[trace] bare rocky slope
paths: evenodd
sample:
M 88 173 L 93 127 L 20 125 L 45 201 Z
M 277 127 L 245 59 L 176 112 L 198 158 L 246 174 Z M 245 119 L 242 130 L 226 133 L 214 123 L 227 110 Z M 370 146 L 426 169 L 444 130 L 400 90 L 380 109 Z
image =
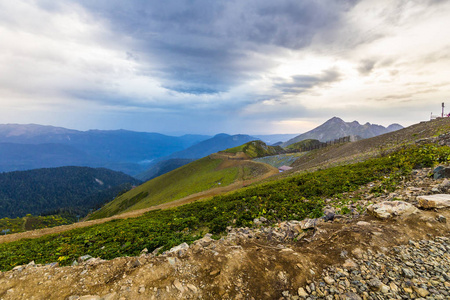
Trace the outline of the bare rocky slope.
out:
M 274 227 L 266 225 L 264 218 L 256 219 L 254 228 L 230 228 L 227 236 L 215 241 L 208 235 L 190 245 L 182 244 L 162 254 L 149 253 L 144 249 L 139 257 L 123 257 L 105 261 L 98 258 L 80 257 L 77 263 L 69 267 L 58 267 L 57 263 L 45 265 L 28 264 L 0 274 L 0 299 L 274 299 L 450 299 L 450 230 L 449 225 L 450 211 L 448 207 L 432 208 L 420 199 L 421 195 L 449 193 L 450 183 L 447 179 L 434 180 L 429 176 L 431 169 L 413 170 L 412 177 L 400 184 L 395 192 L 387 194 L 373 194 L 369 192 L 373 183 L 345 196 L 359 198 L 358 204 L 370 209 L 359 210 L 356 203 L 347 205 L 351 214 L 343 216 L 330 206 L 325 208 L 325 217 L 311 220 L 283 222 Z M 389 210 L 393 206 L 385 205 L 387 200 L 391 203 L 399 203 L 397 211 L 388 216 L 385 209 Z
M 350 122 L 345 122 L 341 119 L 337 117 L 333 117 L 321 125 L 305 133 L 299 135 L 285 142 L 282 146 L 286 147 L 292 144 L 308 139 L 316 139 L 322 142 L 326 142 L 332 140 L 342 137 L 349 136 L 358 136 L 362 138 L 369 138 L 404 128 L 398 124 L 391 124 L 386 128 L 380 125 L 365 123 L 363 126 L 356 121 Z

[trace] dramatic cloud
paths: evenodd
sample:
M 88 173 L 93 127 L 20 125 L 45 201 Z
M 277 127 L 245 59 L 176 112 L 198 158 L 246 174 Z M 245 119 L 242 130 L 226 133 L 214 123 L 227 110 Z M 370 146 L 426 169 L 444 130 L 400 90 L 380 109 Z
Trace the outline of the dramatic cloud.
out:
M 290 80 L 284 80 L 280 83 L 276 83 L 273 87 L 279 90 L 284 94 L 300 94 L 308 91 L 314 88 L 320 87 L 339 80 L 340 74 L 335 70 L 328 70 L 317 76 L 307 75 L 296 75 L 292 76 Z
M 220 132 L 272 133 L 277 132 L 303 132 L 335 115 L 364 122 L 387 124 L 397 122 L 407 125 L 426 118 L 431 110 L 447 97 L 450 89 L 450 39 L 445 29 L 450 27 L 450 5 L 449 1 L 334 0 L 304 1 L 284 0 L 216 1 L 202 0 L 160 1 L 78 0 L 23 0 L 0 2 L 0 63 L 2 70 L 0 74 L 0 123 L 43 123 L 83 129 L 94 128 L 121 128 L 150 131 L 215 133 Z M 407 108 L 411 113 L 394 114 Z

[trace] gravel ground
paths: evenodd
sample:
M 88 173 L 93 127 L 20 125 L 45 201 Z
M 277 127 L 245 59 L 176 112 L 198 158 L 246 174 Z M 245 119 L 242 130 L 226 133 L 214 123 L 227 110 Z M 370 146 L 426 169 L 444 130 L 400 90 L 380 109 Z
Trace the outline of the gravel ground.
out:
M 286 297 L 293 299 L 361 299 L 450 299 L 450 240 L 445 237 L 437 237 L 433 240 L 409 241 L 408 245 L 397 246 L 382 252 L 374 253 L 370 251 L 364 252 L 357 248 L 350 254 L 343 252 L 342 256 L 347 257 L 346 263 L 341 268 L 335 267 L 329 267 L 323 272 L 321 280 L 311 282 L 307 285 L 298 289 L 298 295 Z

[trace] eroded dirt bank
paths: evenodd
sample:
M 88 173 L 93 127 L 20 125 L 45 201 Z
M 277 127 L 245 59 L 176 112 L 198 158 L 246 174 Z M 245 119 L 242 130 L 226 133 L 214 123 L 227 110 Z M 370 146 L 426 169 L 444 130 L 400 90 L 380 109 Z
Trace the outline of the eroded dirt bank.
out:
M 319 224 L 315 228 L 297 236 L 299 241 L 289 238 L 289 233 L 296 230 L 291 225 L 289 229 L 283 222 L 278 229 L 264 226 L 257 229 L 233 229 L 228 236 L 216 241 L 206 237 L 187 247 L 182 246 L 169 253 L 157 256 L 144 252 L 140 257 L 125 257 L 107 261 L 91 258 L 77 266 L 66 267 L 26 265 L 0 274 L 0 299 L 180 299 L 185 298 L 198 299 L 270 299 L 289 298 L 296 299 L 315 280 L 319 283 L 323 278 L 322 271 L 329 266 L 344 268 L 348 273 L 352 266 L 340 266 L 358 259 L 359 255 L 368 249 L 373 253 L 382 253 L 388 256 L 393 246 L 406 245 L 415 241 L 430 240 L 437 236 L 449 237 L 449 224 L 442 220 L 450 218 L 449 209 L 435 211 L 421 211 L 414 215 L 383 220 L 366 215 L 355 219 L 341 218 Z M 368 292 L 369 297 L 374 292 L 371 288 Z M 340 294 L 338 289 L 332 296 Z

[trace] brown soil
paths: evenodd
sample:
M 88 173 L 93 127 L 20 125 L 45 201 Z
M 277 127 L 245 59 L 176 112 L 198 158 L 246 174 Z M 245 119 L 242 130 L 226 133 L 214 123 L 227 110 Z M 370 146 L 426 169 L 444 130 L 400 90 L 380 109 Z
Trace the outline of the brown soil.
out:
M 308 232 L 307 236 L 298 242 L 284 242 L 281 248 L 278 242 L 265 238 L 234 238 L 217 241 L 206 247 L 192 245 L 186 253 L 180 255 L 172 254 L 159 256 L 145 255 L 138 257 L 123 257 L 108 261 L 96 261 L 72 267 L 29 266 L 24 269 L 0 273 L 0 299 L 66 299 L 70 296 L 95 295 L 85 299 L 98 299 L 102 296 L 110 299 L 281 299 L 283 292 L 289 291 L 290 295 L 296 295 L 298 287 L 303 286 L 307 280 L 318 278 L 325 267 L 332 265 L 340 266 L 346 258 L 342 254 L 345 250 L 350 258 L 355 249 L 370 249 L 375 252 L 386 252 L 395 245 L 407 244 L 409 240 L 429 239 L 435 236 L 449 236 L 449 224 L 436 221 L 438 214 L 450 219 L 450 210 L 422 211 L 417 215 L 387 220 L 379 220 L 369 216 L 365 216 L 358 219 L 343 219 L 322 224 L 314 230 Z M 362 220 L 368 223 L 357 223 Z

